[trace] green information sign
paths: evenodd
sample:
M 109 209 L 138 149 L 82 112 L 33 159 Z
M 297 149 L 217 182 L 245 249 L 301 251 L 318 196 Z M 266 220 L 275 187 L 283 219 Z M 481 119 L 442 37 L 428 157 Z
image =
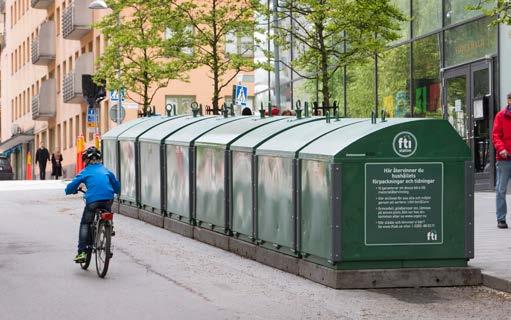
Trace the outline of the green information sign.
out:
M 365 167 L 365 242 L 366 246 L 387 245 L 427 245 L 443 243 L 443 164 L 439 162 L 422 163 L 367 163 Z

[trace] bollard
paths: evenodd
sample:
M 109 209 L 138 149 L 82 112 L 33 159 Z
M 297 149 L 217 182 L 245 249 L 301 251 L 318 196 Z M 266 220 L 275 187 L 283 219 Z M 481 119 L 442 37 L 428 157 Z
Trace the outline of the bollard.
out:
M 268 102 L 268 116 L 271 117 L 272 117 L 272 111 L 271 102 Z
M 297 119 L 301 119 L 302 117 L 302 113 L 301 102 L 299 99 L 296 103 L 296 107 L 295 109 L 296 113 L 296 117 Z
M 305 118 L 308 118 L 309 116 L 309 105 L 307 101 L 304 104 Z
M 191 106 L 193 117 L 197 117 L 197 116 L 199 112 L 199 107 L 197 102 L 193 102 L 192 101 Z
M 264 106 L 263 102 L 261 102 L 261 106 L 259 110 L 260 115 L 261 119 L 264 119 L 265 117 L 265 113 Z
M 385 112 L 383 109 L 381 112 L 381 122 L 386 122 L 386 117 Z
M 326 123 L 330 123 L 331 121 L 330 116 L 330 112 L 328 111 L 327 110 L 325 114 L 326 116 Z

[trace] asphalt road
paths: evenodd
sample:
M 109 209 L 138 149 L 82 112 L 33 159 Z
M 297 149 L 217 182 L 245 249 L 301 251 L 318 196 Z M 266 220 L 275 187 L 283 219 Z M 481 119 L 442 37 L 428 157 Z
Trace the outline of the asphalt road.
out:
M 301 278 L 274 269 L 207 245 L 119 215 L 115 215 L 114 255 L 107 278 L 98 278 L 93 267 L 88 271 L 84 271 L 71 261 L 75 255 L 79 221 L 83 204 L 79 196 L 64 197 L 64 182 L 0 182 L 0 320 L 57 319 L 312 319 L 508 319 L 511 312 L 511 296 L 481 287 L 366 290 L 334 290 Z

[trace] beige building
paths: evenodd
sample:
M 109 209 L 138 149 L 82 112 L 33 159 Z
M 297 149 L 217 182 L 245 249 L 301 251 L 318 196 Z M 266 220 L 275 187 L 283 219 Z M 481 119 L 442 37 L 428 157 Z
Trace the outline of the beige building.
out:
M 81 84 L 81 74 L 93 74 L 96 60 L 105 46 L 103 36 L 89 26 L 109 10 L 91 10 L 87 7 L 92 0 L 8 0 L 0 2 L 2 21 L 2 42 L 0 64 L 1 71 L 0 130 L 0 151 L 11 156 L 11 163 L 15 172 L 15 179 L 25 179 L 27 175 L 27 161 L 29 152 L 32 157 L 32 171 L 35 179 L 38 174 L 34 157 L 36 150 L 42 142 L 52 154 L 56 149 L 62 152 L 65 178 L 73 177 L 75 170 L 77 137 L 83 134 L 88 145 L 93 145 L 95 133 L 104 133 L 117 124 L 109 120 L 110 101 L 106 100 L 101 103 L 99 125 L 97 129 L 87 127 L 87 106 L 83 98 Z M 175 81 L 171 82 L 167 88 L 160 90 L 153 102 L 158 113 L 164 113 L 165 103 L 179 103 L 181 113 L 190 102 L 196 101 L 205 105 L 210 103 L 212 83 L 207 74 L 206 68 L 190 71 L 190 82 L 186 83 Z M 137 117 L 137 105 L 129 101 L 125 101 L 126 113 L 126 121 Z M 249 86 L 249 95 L 253 94 L 253 75 L 245 75 L 237 78 Z M 231 86 L 227 86 L 222 96 L 230 96 Z M 51 172 L 51 164 L 48 162 L 47 171 Z

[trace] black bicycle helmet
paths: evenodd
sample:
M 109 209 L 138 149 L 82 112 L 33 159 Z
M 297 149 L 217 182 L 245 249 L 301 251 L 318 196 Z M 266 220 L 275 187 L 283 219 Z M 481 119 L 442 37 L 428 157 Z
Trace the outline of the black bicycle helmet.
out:
M 102 159 L 101 151 L 96 148 L 97 147 L 92 146 L 88 148 L 82 153 L 82 161 L 87 161 L 85 160 L 92 161 L 97 161 Z

